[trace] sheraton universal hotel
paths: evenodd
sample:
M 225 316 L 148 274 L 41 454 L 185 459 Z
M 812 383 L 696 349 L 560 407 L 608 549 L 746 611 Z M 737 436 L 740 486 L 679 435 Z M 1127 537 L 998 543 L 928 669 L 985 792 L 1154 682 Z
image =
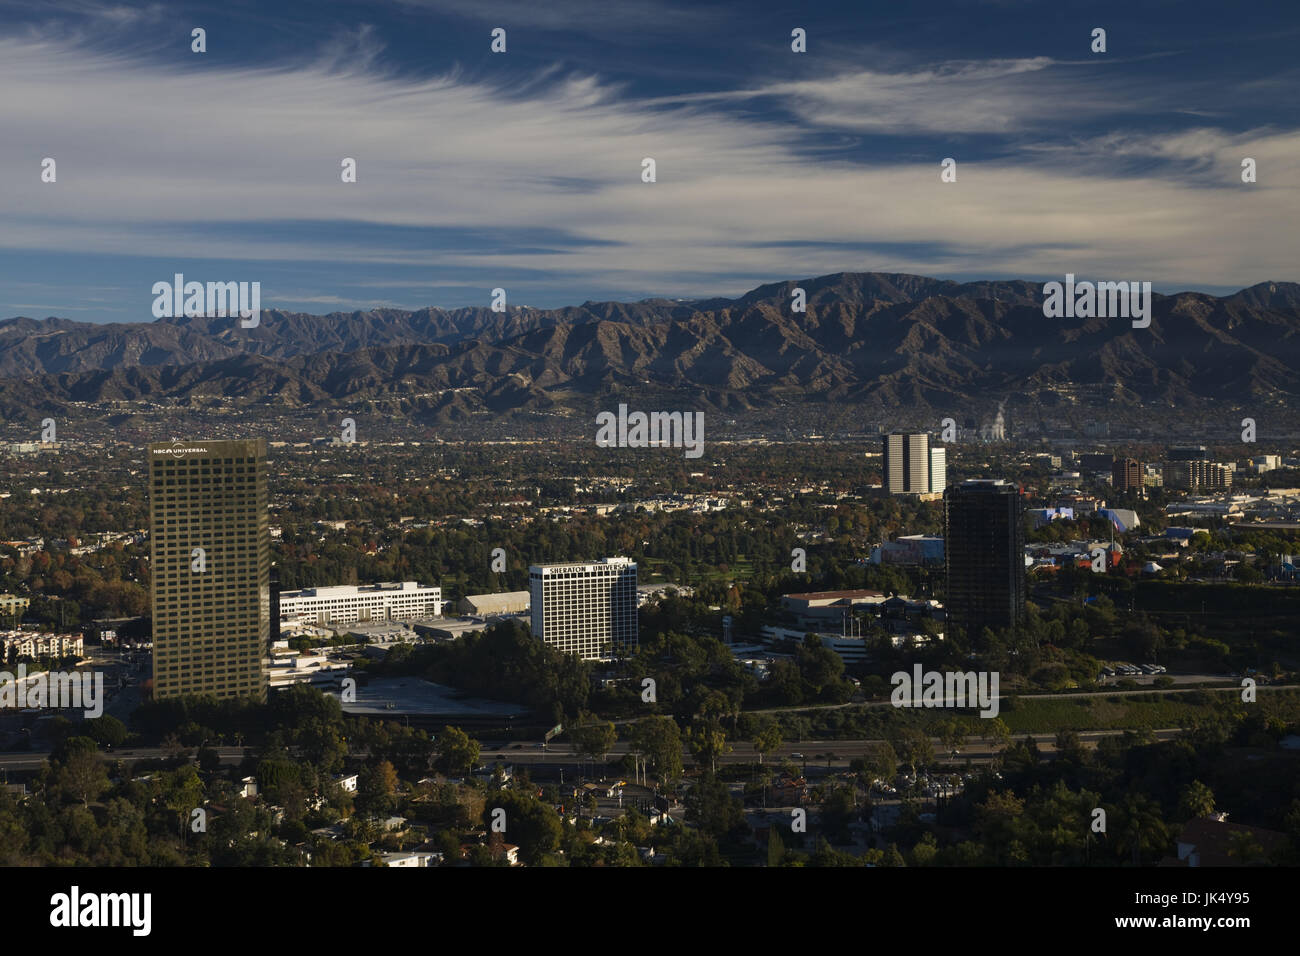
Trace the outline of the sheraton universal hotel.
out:
M 535 637 L 565 653 L 576 653 L 583 659 L 605 659 L 634 651 L 638 645 L 637 596 L 637 565 L 627 557 L 610 557 L 588 564 L 553 564 L 531 565 L 529 571 L 531 598 L 532 630 Z

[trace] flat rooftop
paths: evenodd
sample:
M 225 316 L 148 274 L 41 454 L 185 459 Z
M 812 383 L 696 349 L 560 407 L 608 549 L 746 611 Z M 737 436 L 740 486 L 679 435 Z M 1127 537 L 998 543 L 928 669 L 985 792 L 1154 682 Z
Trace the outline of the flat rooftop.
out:
M 391 593 L 396 594 L 408 594 L 441 590 L 437 585 L 422 585 L 417 582 L 385 582 L 368 585 L 342 585 L 307 588 L 291 591 L 281 591 L 280 599 L 302 597 L 342 598 L 355 596 Z
M 355 702 L 342 704 L 343 713 L 355 716 L 391 717 L 399 715 L 449 717 L 472 717 L 485 718 L 522 717 L 530 714 L 529 708 L 518 704 L 473 697 L 449 687 L 413 677 L 373 679 L 363 686 L 358 683 Z M 340 696 L 332 691 L 331 696 Z
M 884 592 L 873 590 L 843 590 L 841 591 L 829 591 L 785 594 L 784 597 L 793 600 L 802 600 L 806 601 L 825 600 L 857 599 L 866 598 L 885 597 Z

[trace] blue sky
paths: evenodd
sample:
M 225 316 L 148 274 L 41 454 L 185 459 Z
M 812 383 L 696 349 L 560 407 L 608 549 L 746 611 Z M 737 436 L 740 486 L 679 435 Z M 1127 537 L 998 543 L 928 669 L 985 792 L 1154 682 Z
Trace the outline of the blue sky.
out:
M 1151 280 L 1157 291 L 1227 291 L 1267 280 L 1294 280 L 1300 205 L 1299 6 L 1290 0 L 1239 7 L 1219 2 L 644 3 L 577 0 L 410 0 L 394 3 L 112 3 L 0 1 L 0 317 L 57 315 L 87 321 L 150 321 L 151 285 L 181 271 L 188 279 L 261 281 L 263 306 L 322 313 L 363 308 L 489 305 L 491 288 L 506 287 L 510 305 L 558 306 L 587 300 L 736 295 L 764 282 L 842 271 L 898 271 L 952 278 Z M 358 160 L 358 183 L 339 181 L 344 156 Z M 1242 157 L 1258 161 L 1258 183 L 1241 183 Z M 1090 52 L 1092 28 L 1107 29 L 1107 53 Z M 807 30 L 807 54 L 790 51 L 792 28 Z M 192 28 L 207 30 L 207 53 L 190 52 Z M 507 53 L 490 52 L 492 28 L 507 30 Z M 40 182 L 42 158 L 57 160 L 57 183 Z M 642 158 L 656 159 L 658 182 L 640 182 Z M 939 162 L 957 159 L 957 182 L 941 183 Z

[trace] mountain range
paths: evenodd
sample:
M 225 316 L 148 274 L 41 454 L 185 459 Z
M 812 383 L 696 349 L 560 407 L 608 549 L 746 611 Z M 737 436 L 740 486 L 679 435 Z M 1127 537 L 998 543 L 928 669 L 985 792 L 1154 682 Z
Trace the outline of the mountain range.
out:
M 0 412 L 10 416 L 82 403 L 145 402 L 183 407 L 215 402 L 305 407 L 367 403 L 447 422 L 483 412 L 584 412 L 622 400 L 678 399 L 678 407 L 739 410 L 814 402 L 871 407 L 986 405 L 1010 394 L 1051 405 L 1082 389 L 1098 390 L 1127 405 L 1286 402 L 1300 393 L 1300 284 L 1268 281 L 1224 297 L 1192 292 L 1153 296 L 1151 327 L 1137 330 L 1124 318 L 1045 318 L 1041 285 L 1019 280 L 961 283 L 903 274 L 841 273 L 764 285 L 734 299 L 591 302 L 559 309 L 383 309 L 321 316 L 264 309 L 257 328 L 244 329 L 237 318 L 184 317 L 147 322 L 106 324 L 20 317 L 0 322 Z M 797 286 L 806 292 L 806 312 L 792 312 L 792 292 Z

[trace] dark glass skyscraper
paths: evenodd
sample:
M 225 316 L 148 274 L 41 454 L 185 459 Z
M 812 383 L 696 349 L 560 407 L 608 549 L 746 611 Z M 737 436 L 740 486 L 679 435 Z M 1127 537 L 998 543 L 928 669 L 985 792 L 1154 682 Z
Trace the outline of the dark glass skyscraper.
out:
M 977 640 L 983 628 L 1002 629 L 1021 623 L 1025 610 L 1026 580 L 1024 560 L 1025 536 L 1021 497 L 1017 487 L 1002 480 L 973 480 L 949 487 L 945 493 L 945 548 L 947 571 L 946 621 L 948 629 L 971 640 Z

